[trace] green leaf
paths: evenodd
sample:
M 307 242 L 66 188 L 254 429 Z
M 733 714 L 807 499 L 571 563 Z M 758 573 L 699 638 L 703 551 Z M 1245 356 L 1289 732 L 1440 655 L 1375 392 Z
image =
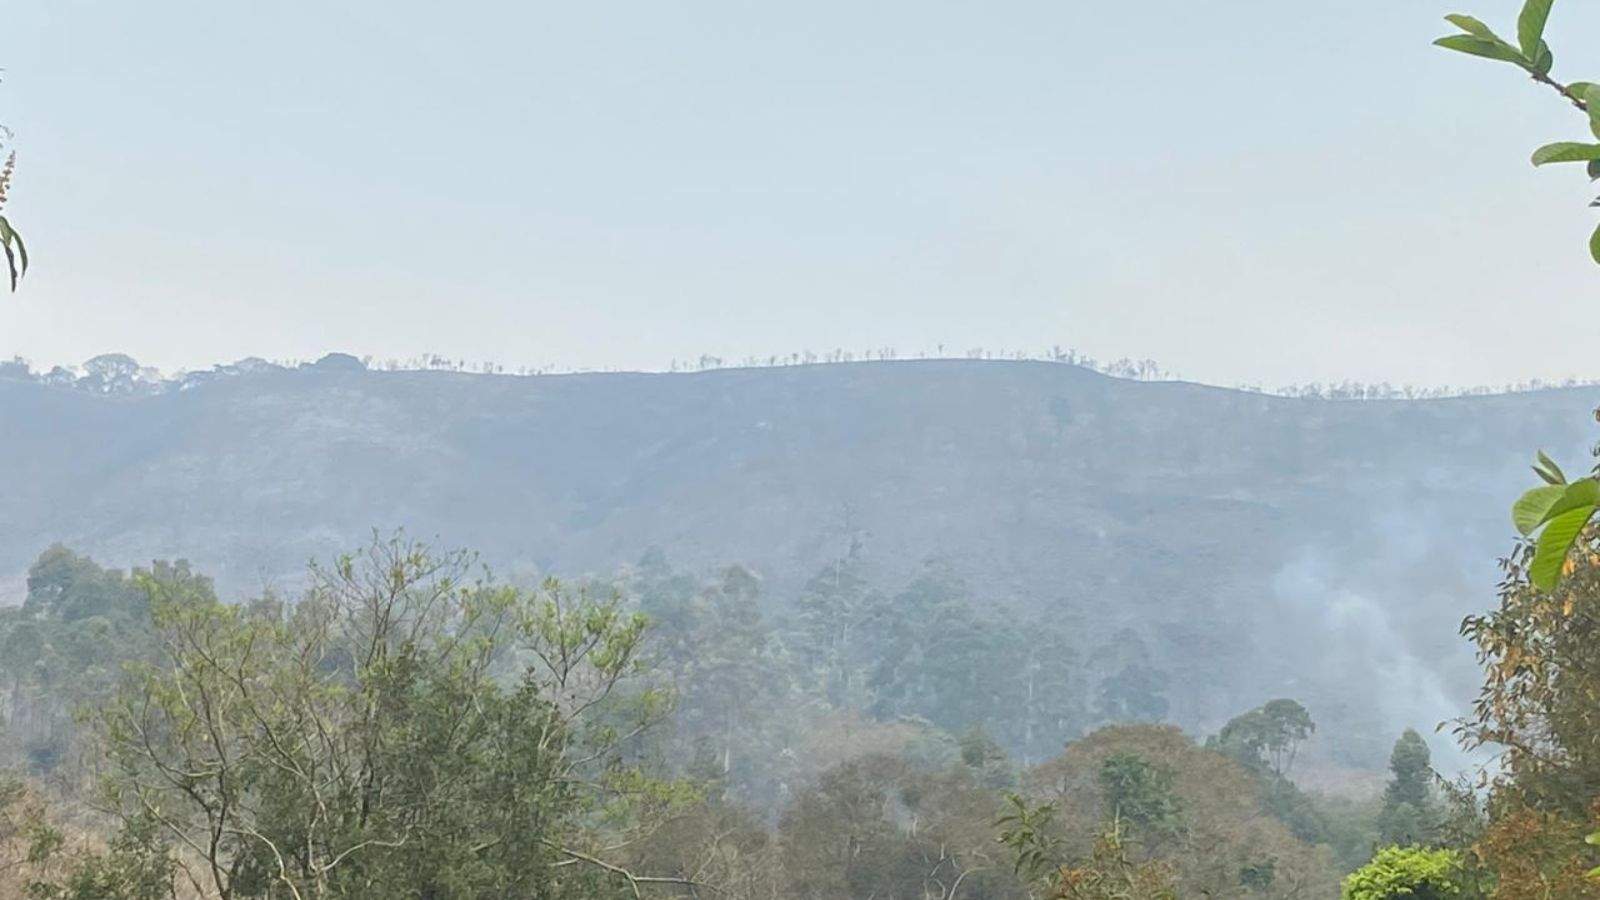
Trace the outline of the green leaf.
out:
M 1600 85 L 1589 83 L 1576 83 L 1568 86 L 1568 92 L 1582 99 L 1587 107 L 1591 131 L 1596 137 L 1600 139 L 1600 101 Z
M 1589 833 L 1585 838 L 1585 842 L 1591 845 L 1600 846 L 1600 831 Z
M 1469 15 L 1459 14 L 1445 15 L 1445 19 L 1471 35 L 1494 41 L 1501 40 L 1489 27 L 1479 20 Z
M 1554 0 L 1526 0 L 1517 23 L 1518 41 L 1524 55 L 1531 60 L 1537 60 L 1542 51 L 1542 37 Z
M 1556 142 L 1539 147 L 1532 155 L 1532 163 L 1536 166 L 1552 163 L 1589 161 L 1600 158 L 1600 144 L 1592 144 L 1573 142 Z
M 1469 35 L 1453 35 L 1437 39 L 1432 43 L 1441 47 L 1472 55 L 1509 62 L 1524 67 L 1529 64 L 1515 48 L 1505 43 Z
M 1512 507 L 1512 521 L 1519 532 L 1525 536 L 1531 534 L 1546 517 L 1548 510 L 1558 501 L 1566 489 L 1561 485 L 1547 485 L 1527 491 Z
M 19 274 L 25 275 L 29 267 L 28 254 L 24 243 L 19 233 L 12 229 L 10 233 L 20 260 L 20 269 Z
M 1589 246 L 1592 259 L 1598 264 L 1600 264 L 1600 227 L 1598 227 L 1592 234 L 1589 242 Z
M 0 216 L 0 245 L 4 245 L 6 254 L 12 273 L 13 289 L 15 289 L 15 281 L 17 277 L 26 273 L 28 266 L 28 258 L 26 249 L 20 234 L 13 228 L 4 216 Z M 14 246 L 16 257 L 12 256 Z M 18 257 L 20 257 L 20 265 L 17 265 Z
M 1533 60 L 1532 69 L 1539 74 L 1547 76 L 1553 67 L 1553 53 L 1547 44 L 1542 41 Z
M 1530 581 L 1538 588 L 1545 591 L 1552 591 L 1559 582 L 1567 555 L 1596 510 L 1593 504 L 1570 509 L 1550 519 L 1538 539 L 1534 557 L 1528 571 Z
M 1540 450 L 1536 455 L 1539 466 L 1552 476 L 1554 480 L 1546 479 L 1550 484 L 1565 484 L 1567 480 L 1562 470 L 1547 454 Z
M 1600 506 L 1600 481 L 1591 477 L 1584 478 L 1565 486 L 1562 496 L 1545 512 L 1541 525 L 1571 510 L 1588 506 Z

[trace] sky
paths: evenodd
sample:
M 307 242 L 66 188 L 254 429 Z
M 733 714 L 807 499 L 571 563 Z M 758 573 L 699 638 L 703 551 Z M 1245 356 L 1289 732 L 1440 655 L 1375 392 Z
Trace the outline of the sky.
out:
M 1101 359 L 1148 358 L 1193 381 L 1266 386 L 1347 379 L 1444 386 L 1599 377 L 1600 273 L 1584 249 L 1594 219 L 1581 170 L 1528 165 L 1533 146 L 1588 137 L 1579 114 L 1510 67 L 1431 48 L 1446 12 L 1470 11 L 1510 34 L 1519 0 L 1461 0 L 1464 10 L 1423 0 L 1055 2 L 697 3 L 323 2 L 231 3 L 10 0 L 0 21 L 0 119 L 14 130 L 19 170 L 6 212 L 28 241 L 35 265 L 17 295 L 0 295 L 0 354 L 48 367 L 115 351 L 169 371 L 246 358 L 311 359 L 333 350 L 400 360 L 428 353 L 517 367 L 660 369 L 679 359 L 895 348 L 901 356 L 1073 348 Z M 1563 1 L 1549 23 L 1558 77 L 1596 79 L 1583 38 L 1600 32 L 1600 8 Z

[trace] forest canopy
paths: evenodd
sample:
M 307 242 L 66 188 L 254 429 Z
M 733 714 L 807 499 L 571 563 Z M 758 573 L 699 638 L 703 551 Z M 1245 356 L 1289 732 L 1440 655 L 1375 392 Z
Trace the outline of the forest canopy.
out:
M 968 605 L 959 582 L 934 567 L 892 598 L 870 586 L 849 556 L 817 576 L 791 605 L 766 602 L 757 575 L 736 566 L 702 577 L 675 570 L 657 553 L 606 581 L 512 583 L 495 579 L 464 552 L 440 552 L 397 534 L 311 569 L 303 594 L 222 601 L 204 576 L 180 561 L 119 573 L 60 546 L 47 549 L 30 569 L 26 602 L 0 616 L 7 756 L 17 774 L 6 794 L 5 877 L 42 897 L 632 896 L 632 891 L 748 897 L 1022 897 L 1114 856 L 1186 893 L 1267 897 L 1324 896 L 1366 853 L 1383 807 L 1303 792 L 1286 777 L 1314 724 L 1299 703 L 1283 698 L 1243 713 L 1211 739 L 1198 740 L 1160 723 L 1160 681 L 1150 661 L 1122 667 L 1100 684 L 1084 680 L 1061 636 L 1035 623 L 1007 625 Z M 1060 810 L 1036 828 L 1043 866 L 1022 867 L 1000 824 L 1008 809 Z

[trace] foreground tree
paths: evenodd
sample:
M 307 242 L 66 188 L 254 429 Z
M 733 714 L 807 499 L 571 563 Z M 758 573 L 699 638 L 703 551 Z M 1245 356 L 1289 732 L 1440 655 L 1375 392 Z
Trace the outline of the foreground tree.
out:
M 1595 797 L 1594 773 L 1587 766 L 1595 748 L 1571 725 L 1573 681 L 1584 681 L 1586 670 L 1563 659 L 1565 653 L 1584 653 L 1564 632 L 1580 632 L 1586 638 L 1593 629 L 1573 616 L 1580 598 L 1570 595 L 1552 607 L 1537 594 L 1556 594 L 1566 574 L 1595 564 L 1593 520 L 1600 507 L 1600 481 L 1594 475 L 1569 482 L 1558 465 L 1541 451 L 1533 470 L 1545 484 L 1526 492 L 1512 508 L 1513 524 L 1532 542 L 1507 560 L 1499 613 L 1467 620 L 1462 630 L 1477 642 L 1490 676 L 1473 718 L 1461 731 L 1468 746 L 1496 744 L 1508 747 L 1513 769 L 1500 777 L 1489 808 L 1491 823 L 1477 844 L 1493 869 L 1495 857 L 1524 878 L 1532 868 L 1533 884 L 1550 896 L 1552 877 L 1567 881 L 1566 896 L 1591 895 L 1594 885 L 1572 882 L 1577 861 L 1569 843 L 1573 820 L 1571 807 Z M 1515 46 L 1472 16 L 1456 14 L 1445 17 L 1463 32 L 1434 42 L 1446 48 L 1515 65 L 1539 83 L 1548 86 L 1585 115 L 1592 135 L 1600 139 L 1600 84 L 1577 81 L 1564 84 L 1551 76 L 1555 57 L 1543 37 L 1554 0 L 1525 0 L 1518 21 Z M 1567 141 L 1547 144 L 1533 152 L 1532 163 L 1583 162 L 1592 181 L 1600 177 L 1600 143 Z M 1573 785 L 1564 802 L 1550 792 L 1551 779 L 1562 772 Z M 1589 239 L 1591 257 L 1600 263 L 1600 230 L 1598 226 Z M 1535 637 L 1514 632 L 1520 619 L 1531 619 Z M 1588 834 L 1590 844 L 1600 844 L 1600 831 Z M 1586 874 L 1600 878 L 1599 866 Z
M 141 666 L 98 717 L 106 798 L 132 836 L 143 830 L 171 846 L 171 857 L 193 892 L 219 898 L 429 897 L 438 898 L 599 896 L 601 892 L 681 879 L 639 877 L 609 860 L 596 835 L 601 828 L 624 845 L 631 825 L 680 798 L 675 786 L 654 782 L 622 760 L 622 746 L 664 710 L 661 696 L 626 688 L 636 666 L 644 620 L 551 581 L 535 592 L 471 579 L 471 560 L 463 554 L 438 555 L 397 537 L 314 573 L 313 589 L 294 606 L 268 599 L 245 606 L 227 606 L 191 582 L 144 579 L 161 648 L 158 662 Z
M 1475 845 L 1476 854 L 1501 884 L 1499 897 L 1520 897 L 1516 886 L 1535 892 L 1542 885 L 1564 885 L 1553 897 L 1600 897 L 1600 883 L 1584 881 L 1583 876 L 1600 858 L 1582 839 L 1594 820 L 1594 805 L 1600 798 L 1600 710 L 1593 701 L 1600 693 L 1600 533 L 1587 528 L 1567 562 L 1568 573 L 1551 592 L 1538 587 L 1530 580 L 1529 563 L 1537 551 L 1525 544 L 1504 561 L 1498 609 L 1465 620 L 1462 633 L 1475 643 L 1487 677 L 1471 714 L 1455 730 L 1467 750 L 1486 749 L 1499 752 L 1499 768 L 1489 780 L 1488 824 Z

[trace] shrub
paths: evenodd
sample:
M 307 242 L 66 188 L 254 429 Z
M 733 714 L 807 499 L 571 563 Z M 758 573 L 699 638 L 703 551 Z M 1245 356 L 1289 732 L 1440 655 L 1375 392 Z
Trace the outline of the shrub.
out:
M 1464 896 L 1458 877 L 1461 865 L 1460 856 L 1454 851 L 1392 846 L 1381 850 L 1364 866 L 1347 877 L 1343 883 L 1342 900 L 1390 900 L 1395 897 L 1410 900 L 1439 900 Z

